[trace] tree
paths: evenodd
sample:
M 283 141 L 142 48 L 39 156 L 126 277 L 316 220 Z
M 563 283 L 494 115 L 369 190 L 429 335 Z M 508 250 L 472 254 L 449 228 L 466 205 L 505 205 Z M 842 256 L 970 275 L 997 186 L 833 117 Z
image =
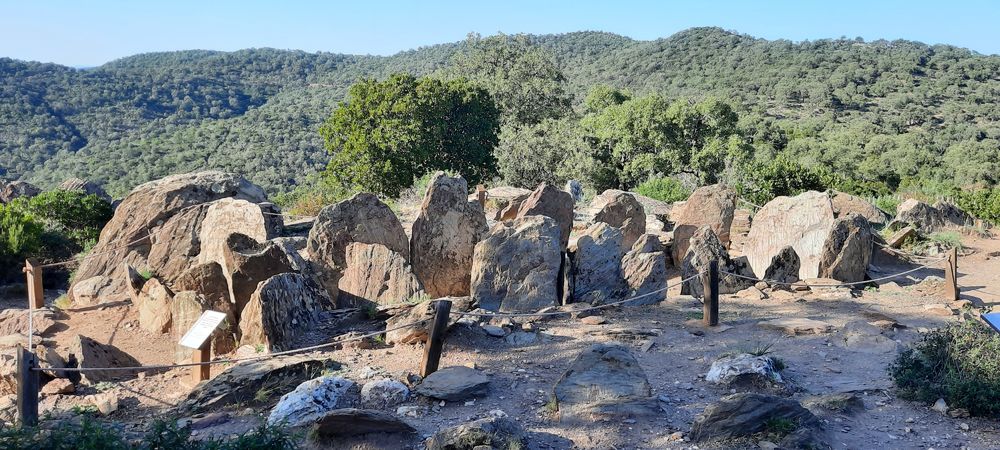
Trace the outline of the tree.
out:
M 580 177 L 585 170 L 572 166 L 575 155 L 585 151 L 586 147 L 578 122 L 574 117 L 562 119 L 546 119 L 538 124 L 504 127 L 500 136 L 500 141 L 495 153 L 499 167 L 499 171 L 505 183 L 518 187 L 533 188 L 543 182 L 560 185 L 569 179 Z
M 446 81 L 424 77 L 419 79 L 407 74 L 396 74 L 383 81 L 365 79 L 352 86 L 346 101 L 342 102 L 319 130 L 331 158 L 325 173 L 327 178 L 343 185 L 393 198 L 413 183 L 414 178 L 434 169 L 453 171 L 462 174 L 472 185 L 496 173 L 496 162 L 491 152 L 497 141 L 499 113 L 488 93 L 461 79 Z

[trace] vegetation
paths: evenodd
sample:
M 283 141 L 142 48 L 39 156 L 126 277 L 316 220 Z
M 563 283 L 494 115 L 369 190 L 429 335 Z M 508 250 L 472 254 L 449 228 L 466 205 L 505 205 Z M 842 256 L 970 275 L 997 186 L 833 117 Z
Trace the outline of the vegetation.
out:
M 36 428 L 0 428 L 0 448 L 15 450 L 193 450 L 287 450 L 298 448 L 297 440 L 286 430 L 278 427 L 262 426 L 251 432 L 242 434 L 235 438 L 222 440 L 204 439 L 191 439 L 191 429 L 177 426 L 173 421 L 156 421 L 146 435 L 136 442 L 128 440 L 115 424 L 100 423 L 90 418 L 85 418 L 78 424 L 65 423 L 52 430 L 44 430 Z
M 667 202 L 673 202 L 685 200 L 691 195 L 691 190 L 687 189 L 676 179 L 663 177 L 652 178 L 638 185 L 634 191 L 644 196 Z
M 977 321 L 968 321 L 949 325 L 944 328 L 924 335 L 922 341 L 901 353 L 890 367 L 889 372 L 899 390 L 900 396 L 907 399 L 931 403 L 942 397 L 950 407 L 964 409 L 973 415 L 993 417 L 1000 415 L 1000 336 L 987 326 Z

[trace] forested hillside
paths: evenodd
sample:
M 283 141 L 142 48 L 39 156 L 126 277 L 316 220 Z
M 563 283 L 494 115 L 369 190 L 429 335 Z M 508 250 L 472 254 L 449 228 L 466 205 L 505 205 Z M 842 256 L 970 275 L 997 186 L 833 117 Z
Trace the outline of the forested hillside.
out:
M 807 165 L 824 166 L 846 176 L 893 186 L 953 179 L 960 184 L 996 185 L 1000 173 L 1000 57 L 979 55 L 956 47 L 901 41 L 826 40 L 798 43 L 758 39 L 712 28 L 698 28 L 653 41 L 638 41 L 608 33 L 586 32 L 531 37 L 533 41 L 551 53 L 565 77 L 565 90 L 578 114 L 585 114 L 583 100 L 592 86 L 602 84 L 631 91 L 634 96 L 658 94 L 668 99 L 702 100 L 710 97 L 732 104 L 739 114 L 739 129 L 761 159 L 786 151 Z M 446 73 L 467 42 L 421 48 L 388 57 L 360 56 L 260 49 L 233 52 L 191 51 L 137 55 L 86 70 L 0 58 L 0 178 L 23 178 L 47 187 L 73 175 L 105 184 L 110 193 L 119 196 L 136 184 L 175 172 L 213 167 L 241 173 L 274 192 L 286 192 L 330 160 L 318 130 L 355 82 L 364 77 L 383 79 L 398 71 L 420 75 Z

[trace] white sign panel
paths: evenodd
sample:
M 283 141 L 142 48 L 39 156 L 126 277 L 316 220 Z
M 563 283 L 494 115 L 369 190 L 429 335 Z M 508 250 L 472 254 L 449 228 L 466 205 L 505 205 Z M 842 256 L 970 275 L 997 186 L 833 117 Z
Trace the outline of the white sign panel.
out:
M 199 318 L 196 322 L 181 339 L 179 345 L 193 349 L 199 349 L 209 337 L 212 333 L 222 322 L 226 318 L 226 314 L 221 312 L 206 310 Z

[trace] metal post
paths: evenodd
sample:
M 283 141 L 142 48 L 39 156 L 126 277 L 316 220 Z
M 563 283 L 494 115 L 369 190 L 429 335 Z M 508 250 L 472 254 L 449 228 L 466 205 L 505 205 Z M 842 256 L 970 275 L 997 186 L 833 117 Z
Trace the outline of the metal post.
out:
M 17 353 L 17 402 L 18 420 L 21 426 L 32 427 L 38 425 L 39 371 L 35 370 L 39 367 L 36 356 L 28 349 L 18 345 L 16 349 Z
M 443 343 L 448 324 L 449 316 L 452 304 L 451 300 L 438 300 L 434 302 L 435 314 L 429 336 L 425 348 L 424 356 L 420 372 L 420 377 L 425 377 L 437 370 L 438 368 L 443 347 Z
M 703 277 L 703 288 L 704 292 L 703 305 L 703 321 L 706 326 L 717 326 L 719 322 L 719 279 L 718 262 L 712 259 L 709 263 L 708 277 Z
M 481 206 L 485 207 L 486 198 L 487 196 L 487 192 L 484 185 L 478 183 L 477 188 L 477 198 Z
M 947 265 L 945 269 L 945 290 L 944 292 L 945 300 L 949 301 L 960 300 L 960 292 L 957 281 L 957 266 L 958 257 L 957 248 L 952 248 L 948 253 Z
M 192 359 L 192 363 L 203 363 L 211 360 L 211 342 L 209 341 L 202 345 L 202 348 L 193 350 Z M 206 364 L 201 364 L 203 365 L 192 366 L 192 379 L 195 385 L 210 378 L 210 365 Z

